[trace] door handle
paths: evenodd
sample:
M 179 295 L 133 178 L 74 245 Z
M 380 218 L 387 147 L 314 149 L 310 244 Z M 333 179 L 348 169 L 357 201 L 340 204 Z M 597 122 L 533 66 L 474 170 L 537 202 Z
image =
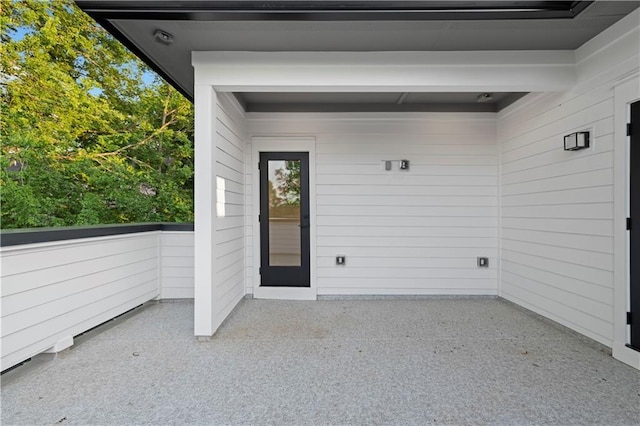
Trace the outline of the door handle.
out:
M 309 215 L 307 214 L 303 214 L 301 220 L 302 223 L 298 225 L 301 228 L 309 228 L 310 225 L 308 221 L 309 219 Z

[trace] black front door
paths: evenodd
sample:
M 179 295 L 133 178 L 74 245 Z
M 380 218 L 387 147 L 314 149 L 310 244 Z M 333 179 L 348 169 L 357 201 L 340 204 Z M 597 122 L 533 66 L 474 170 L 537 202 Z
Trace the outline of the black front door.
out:
M 298 287 L 310 287 L 310 234 L 309 211 L 309 155 L 304 152 L 260 152 L 260 257 L 261 286 Z
M 630 315 L 631 336 L 630 343 L 633 348 L 640 350 L 640 101 L 631 104 L 631 124 L 630 147 L 630 216 L 632 219 L 632 224 L 629 237 L 630 239 Z

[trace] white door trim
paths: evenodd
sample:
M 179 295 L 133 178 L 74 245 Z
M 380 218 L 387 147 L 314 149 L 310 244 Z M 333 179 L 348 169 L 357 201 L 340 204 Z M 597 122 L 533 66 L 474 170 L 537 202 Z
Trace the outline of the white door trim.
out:
M 264 299 L 317 300 L 316 269 L 316 179 L 315 156 L 315 137 L 285 136 L 271 136 L 267 137 L 251 137 L 253 163 L 251 164 L 252 186 L 252 207 L 253 217 L 251 222 L 253 241 L 253 289 L 253 297 Z M 261 287 L 259 269 L 261 261 L 260 256 L 260 225 L 258 219 L 260 212 L 260 175 L 258 170 L 259 152 L 308 152 L 309 156 L 310 245 L 310 287 L 306 288 L 282 287 Z

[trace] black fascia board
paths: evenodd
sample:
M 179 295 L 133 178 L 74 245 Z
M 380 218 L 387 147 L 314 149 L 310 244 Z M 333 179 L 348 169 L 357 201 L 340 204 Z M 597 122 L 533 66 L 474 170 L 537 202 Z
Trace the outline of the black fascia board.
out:
M 189 20 L 196 21 L 260 21 L 264 20 L 309 21 L 330 21 L 455 20 L 537 19 L 570 19 L 576 16 L 594 1 L 587 1 L 418 1 L 397 0 L 393 1 L 294 1 L 290 0 L 260 1 L 249 0 L 243 1 L 153 1 L 76 0 L 77 5 L 96 20 L 115 19 Z
M 194 230 L 194 225 L 189 223 L 137 223 L 133 224 L 120 224 L 88 226 L 57 227 L 51 228 L 9 229 L 0 231 L 0 246 L 2 247 L 60 241 L 89 238 L 110 236 L 157 231 L 173 231 L 186 232 Z

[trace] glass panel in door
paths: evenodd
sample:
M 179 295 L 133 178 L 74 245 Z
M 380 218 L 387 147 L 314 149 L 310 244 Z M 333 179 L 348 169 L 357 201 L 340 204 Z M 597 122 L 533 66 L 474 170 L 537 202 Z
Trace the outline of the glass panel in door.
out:
M 269 160 L 268 165 L 269 231 L 269 266 L 301 266 L 301 240 L 300 227 L 301 223 L 300 198 L 300 160 Z

